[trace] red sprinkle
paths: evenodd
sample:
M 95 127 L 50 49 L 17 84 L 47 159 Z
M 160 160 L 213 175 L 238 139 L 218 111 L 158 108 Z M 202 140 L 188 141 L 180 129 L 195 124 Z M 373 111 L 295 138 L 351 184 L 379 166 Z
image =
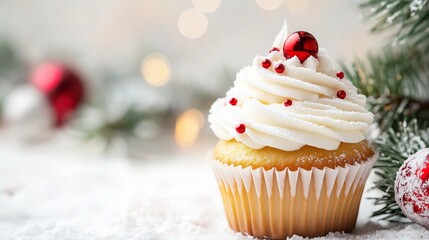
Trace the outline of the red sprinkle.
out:
M 279 48 L 275 47 L 274 47 L 268 52 L 270 53 L 274 51 L 280 51 Z
M 288 99 L 284 101 L 284 105 L 287 107 L 291 106 L 292 104 L 292 100 Z
M 340 79 L 343 79 L 344 77 L 344 73 L 342 71 L 338 71 L 340 72 L 337 72 L 336 76 Z
M 346 97 L 346 91 L 342 90 L 339 90 L 337 93 L 337 97 L 341 99 L 345 99 Z
M 262 63 L 262 66 L 267 69 L 268 68 L 271 66 L 271 61 L 269 59 L 265 59 Z
M 275 71 L 278 73 L 283 73 L 285 69 L 285 67 L 281 62 L 279 65 L 278 63 L 275 67 Z
M 235 98 L 231 98 L 229 102 L 232 106 L 235 106 L 237 104 L 238 100 Z
M 245 132 L 246 128 L 244 124 L 239 124 L 236 128 L 237 133 L 241 134 Z

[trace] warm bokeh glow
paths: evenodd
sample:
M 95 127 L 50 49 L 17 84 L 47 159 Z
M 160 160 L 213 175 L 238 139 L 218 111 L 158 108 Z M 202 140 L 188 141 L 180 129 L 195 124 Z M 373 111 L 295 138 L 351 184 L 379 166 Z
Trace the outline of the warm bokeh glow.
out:
M 206 31 L 208 23 L 208 19 L 207 18 L 203 13 L 198 10 L 194 8 L 191 8 L 186 10 L 179 16 L 178 21 L 178 27 L 179 31 L 183 36 L 187 38 L 194 39 L 201 37 Z
M 282 5 L 283 1 L 284 0 L 256 0 L 256 2 L 259 6 L 260 7 L 265 10 L 275 10 L 279 8 Z
M 193 145 L 198 137 L 200 131 L 204 124 L 205 120 L 204 115 L 199 111 L 195 109 L 189 109 L 183 113 L 177 118 L 175 130 L 175 138 L 177 142 L 180 147 L 189 147 Z
M 221 0 L 192 0 L 192 2 L 195 8 L 205 13 L 211 13 L 217 10 L 219 7 L 221 3 Z
M 142 64 L 141 69 L 143 77 L 150 85 L 159 87 L 166 84 L 170 80 L 171 76 L 171 71 L 169 63 L 166 57 L 158 53 L 154 53 L 147 56 L 144 60 Z
M 307 9 L 308 5 L 308 0 L 286 0 L 285 2 L 284 0 L 284 5 L 287 11 L 294 15 L 302 13 Z

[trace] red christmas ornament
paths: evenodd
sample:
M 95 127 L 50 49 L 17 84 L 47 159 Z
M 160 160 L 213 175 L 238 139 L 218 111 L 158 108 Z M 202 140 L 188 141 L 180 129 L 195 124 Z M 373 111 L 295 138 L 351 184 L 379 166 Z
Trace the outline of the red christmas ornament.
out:
M 342 71 L 338 71 L 340 72 L 337 72 L 336 76 L 340 79 L 343 79 L 344 77 L 344 73 Z
M 262 63 L 262 66 L 267 69 L 268 68 L 271 66 L 271 61 L 269 59 L 265 59 Z
M 291 101 L 293 100 L 288 99 L 284 101 L 284 105 L 287 107 L 291 106 L 293 102 Z
M 241 134 L 245 132 L 246 128 L 244 124 L 239 124 L 236 128 L 237 133 Z
M 55 113 L 56 123 L 57 126 L 61 126 L 67 119 L 77 108 L 83 100 L 84 94 L 84 87 L 81 79 L 75 72 L 63 65 L 56 63 L 46 63 L 37 67 L 31 74 L 31 83 L 38 89 L 46 95 L 49 101 L 51 106 Z
M 299 58 L 302 64 L 310 55 L 317 58 L 318 50 L 318 43 L 314 36 L 308 32 L 302 31 L 298 31 L 291 34 L 285 41 L 283 47 L 284 56 L 289 59 L 295 56 Z
M 278 73 L 283 73 L 285 69 L 285 66 L 281 63 L 277 64 L 275 67 L 275 71 Z
M 276 47 L 274 47 L 268 52 L 270 53 L 274 51 L 280 51 L 280 49 Z
M 341 99 L 345 99 L 346 97 L 346 92 L 343 90 L 339 90 L 337 93 L 337 97 Z
M 235 98 L 231 98 L 229 102 L 232 106 L 235 106 L 237 104 L 238 100 Z
M 422 150 L 411 156 L 404 162 L 397 173 L 395 183 L 395 199 L 404 214 L 414 222 L 419 224 L 429 229 L 429 148 Z

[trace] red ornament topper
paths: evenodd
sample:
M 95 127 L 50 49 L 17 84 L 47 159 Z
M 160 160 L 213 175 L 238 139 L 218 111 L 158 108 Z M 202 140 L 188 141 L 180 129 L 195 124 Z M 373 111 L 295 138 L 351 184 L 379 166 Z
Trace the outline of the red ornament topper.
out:
M 296 55 L 299 59 L 302 64 L 310 55 L 317 58 L 318 50 L 318 43 L 315 37 L 311 34 L 307 32 L 303 31 L 298 31 L 291 34 L 285 41 L 283 47 L 284 56 L 289 59 Z

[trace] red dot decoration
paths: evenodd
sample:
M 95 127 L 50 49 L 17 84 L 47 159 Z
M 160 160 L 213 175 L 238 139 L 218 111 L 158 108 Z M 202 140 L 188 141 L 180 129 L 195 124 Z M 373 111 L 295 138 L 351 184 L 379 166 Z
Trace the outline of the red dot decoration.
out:
M 293 102 L 291 101 L 293 100 L 288 99 L 284 101 L 284 105 L 287 107 L 291 106 Z
M 303 31 L 298 31 L 291 34 L 285 41 L 283 47 L 283 54 L 288 60 L 296 55 L 299 59 L 302 64 L 310 55 L 317 58 L 318 50 L 318 43 L 315 37 L 311 34 L 307 32 Z
M 274 51 L 280 51 L 280 49 L 276 47 L 274 47 L 268 52 L 270 53 Z
M 232 106 L 235 106 L 237 104 L 238 100 L 235 98 L 231 98 L 229 102 Z
M 337 93 L 337 97 L 341 99 L 345 99 L 347 94 L 346 95 L 346 91 L 342 90 L 339 90 Z
M 266 69 L 270 67 L 271 65 L 271 61 L 269 59 L 265 59 L 262 63 L 262 67 L 266 68 Z
M 275 67 L 275 71 L 278 73 L 283 73 L 285 69 L 285 66 L 281 63 L 277 64 Z
M 343 79 L 344 77 L 344 73 L 342 71 L 338 71 L 340 72 L 337 72 L 336 76 L 340 79 Z
M 237 133 L 242 134 L 245 132 L 246 128 L 247 127 L 243 124 L 239 124 L 236 128 Z
M 417 173 L 419 177 L 422 181 L 427 181 L 429 178 L 429 162 L 426 162 L 424 165 L 424 167 L 417 171 L 419 172 Z M 427 157 L 428 160 L 429 156 L 429 154 Z

